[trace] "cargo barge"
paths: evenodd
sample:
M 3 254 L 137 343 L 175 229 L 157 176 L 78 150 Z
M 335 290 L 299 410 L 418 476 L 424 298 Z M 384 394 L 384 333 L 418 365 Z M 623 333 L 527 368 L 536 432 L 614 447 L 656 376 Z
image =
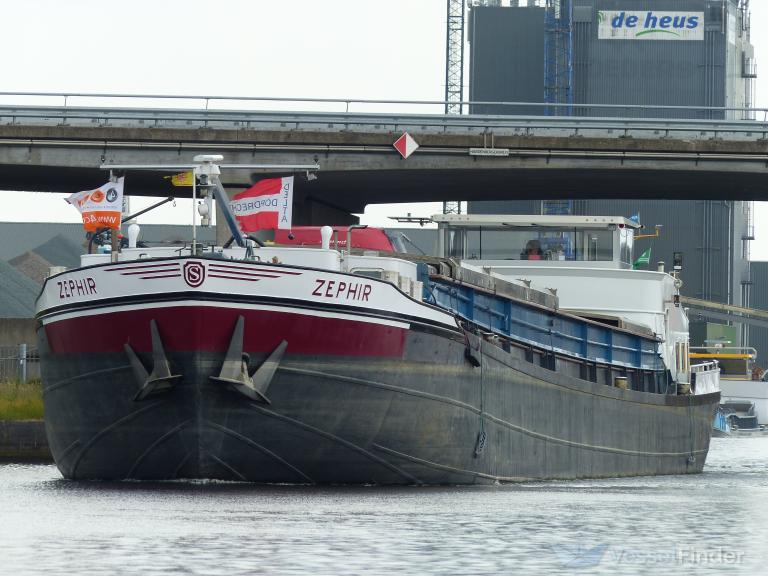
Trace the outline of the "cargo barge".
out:
M 319 246 L 260 246 L 234 228 L 232 246 L 138 247 L 134 240 L 117 254 L 83 254 L 81 267 L 48 277 L 36 305 L 48 443 L 61 474 L 72 479 L 142 479 L 207 478 L 269 483 L 450 484 L 698 473 L 705 464 L 719 392 L 694 394 L 690 388 L 687 319 L 678 299 L 678 280 L 665 272 L 631 269 L 633 222 L 623 218 L 439 216 L 441 257 L 355 251 L 350 230 L 345 251 L 334 248 L 331 227 L 323 227 Z M 199 190 L 225 200 L 215 159 L 205 157 L 195 169 Z M 508 250 L 489 258 L 472 247 L 482 234 L 508 234 Z

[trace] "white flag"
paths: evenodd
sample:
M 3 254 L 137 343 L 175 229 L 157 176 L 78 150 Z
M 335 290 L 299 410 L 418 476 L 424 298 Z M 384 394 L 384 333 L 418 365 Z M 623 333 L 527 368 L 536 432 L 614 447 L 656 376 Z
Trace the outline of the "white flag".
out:
M 76 207 L 82 216 L 84 228 L 89 231 L 95 231 L 101 228 L 119 229 L 121 224 L 124 178 L 120 177 L 117 182 L 108 182 L 97 189 L 78 192 L 73 194 L 66 199 L 67 202 Z

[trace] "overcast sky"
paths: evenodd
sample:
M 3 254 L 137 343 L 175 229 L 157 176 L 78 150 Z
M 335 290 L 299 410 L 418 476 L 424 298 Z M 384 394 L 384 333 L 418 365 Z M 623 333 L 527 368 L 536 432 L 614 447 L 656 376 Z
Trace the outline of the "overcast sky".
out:
M 212 3 L 195 0 L 99 0 L 6 0 L 2 5 L 3 92 L 72 92 L 138 94 L 196 94 L 292 97 L 421 100 L 443 100 L 444 92 L 446 0 L 218 0 Z M 752 26 L 759 73 L 768 62 L 768 43 L 763 32 L 768 24 L 768 1 L 758 0 L 752 3 Z M 3 220 L 24 220 L 36 218 L 27 208 L 30 198 L 51 198 L 39 194 L 14 196 L 3 212 Z M 78 221 L 78 213 L 62 201 L 61 211 L 36 210 L 39 219 Z M 768 106 L 768 68 L 758 82 L 757 106 Z M 762 239 L 759 228 L 752 256 L 768 260 L 768 234 Z M 384 223 L 379 216 L 416 210 L 398 207 L 375 210 L 370 223 Z M 758 222 L 768 224 L 768 204 L 759 203 Z M 180 202 L 174 214 L 160 213 L 157 218 L 178 218 L 178 213 L 190 214 Z M 437 204 L 419 211 L 425 214 L 440 210 Z

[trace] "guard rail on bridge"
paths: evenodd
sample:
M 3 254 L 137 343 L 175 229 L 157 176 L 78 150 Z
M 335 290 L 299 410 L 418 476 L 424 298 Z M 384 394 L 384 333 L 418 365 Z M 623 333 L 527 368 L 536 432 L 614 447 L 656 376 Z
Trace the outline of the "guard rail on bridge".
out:
M 102 177 L 98 167 L 105 163 L 122 164 L 173 163 L 204 151 L 222 153 L 230 163 L 299 164 L 321 163 L 321 178 L 297 183 L 297 193 L 302 197 L 303 223 L 343 221 L 374 203 L 444 201 L 447 197 L 480 200 L 524 199 L 617 197 L 694 199 L 726 198 L 747 200 L 768 198 L 768 110 L 674 106 L 594 105 L 565 108 L 534 103 L 467 102 L 468 109 L 531 110 L 529 115 L 444 115 L 444 101 L 373 100 L 249 97 L 0 92 L 0 189 L 73 192 Z M 147 172 L 131 176 L 133 194 L 168 196 L 168 183 L 157 174 Z M 405 130 L 421 145 L 406 163 L 391 145 Z M 229 188 L 245 187 L 259 176 L 252 171 L 235 169 L 227 173 Z M 544 115 L 555 108 L 563 111 L 561 116 Z
M 395 132 L 415 128 L 422 132 L 456 134 L 485 134 L 497 136 L 590 137 L 698 140 L 755 141 L 768 140 L 768 109 L 711 107 L 586 104 L 575 107 L 581 116 L 568 115 L 574 107 L 547 104 L 547 109 L 561 109 L 564 115 L 446 115 L 438 112 L 445 104 L 441 101 L 375 100 L 212 96 L 136 95 L 70 93 L 0 92 L 0 124 L 166 128 L 272 129 L 323 132 Z M 492 106 L 500 108 L 542 110 L 543 103 L 499 102 L 463 102 L 467 107 Z

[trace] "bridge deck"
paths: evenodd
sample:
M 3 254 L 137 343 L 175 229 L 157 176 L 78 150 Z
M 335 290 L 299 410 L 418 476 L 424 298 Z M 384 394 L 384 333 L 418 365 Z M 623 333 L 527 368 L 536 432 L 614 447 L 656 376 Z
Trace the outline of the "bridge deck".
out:
M 748 120 L 722 120 L 508 116 L 451 116 L 433 114 L 320 112 L 78 106 L 25 106 L 0 104 L 0 189 L 44 190 L 70 192 L 100 181 L 100 163 L 173 163 L 201 152 L 222 152 L 230 163 L 321 163 L 318 180 L 297 182 L 297 198 L 334 211 L 361 212 L 368 203 L 517 198 L 593 198 L 768 199 L 768 122 Z M 179 194 L 157 174 L 132 174 L 129 192 L 152 195 Z M 391 145 L 406 129 L 422 146 L 407 160 L 401 159 Z M 228 186 L 247 186 L 257 175 L 242 171 L 227 175 Z M 499 156 L 477 156 L 492 147 Z

